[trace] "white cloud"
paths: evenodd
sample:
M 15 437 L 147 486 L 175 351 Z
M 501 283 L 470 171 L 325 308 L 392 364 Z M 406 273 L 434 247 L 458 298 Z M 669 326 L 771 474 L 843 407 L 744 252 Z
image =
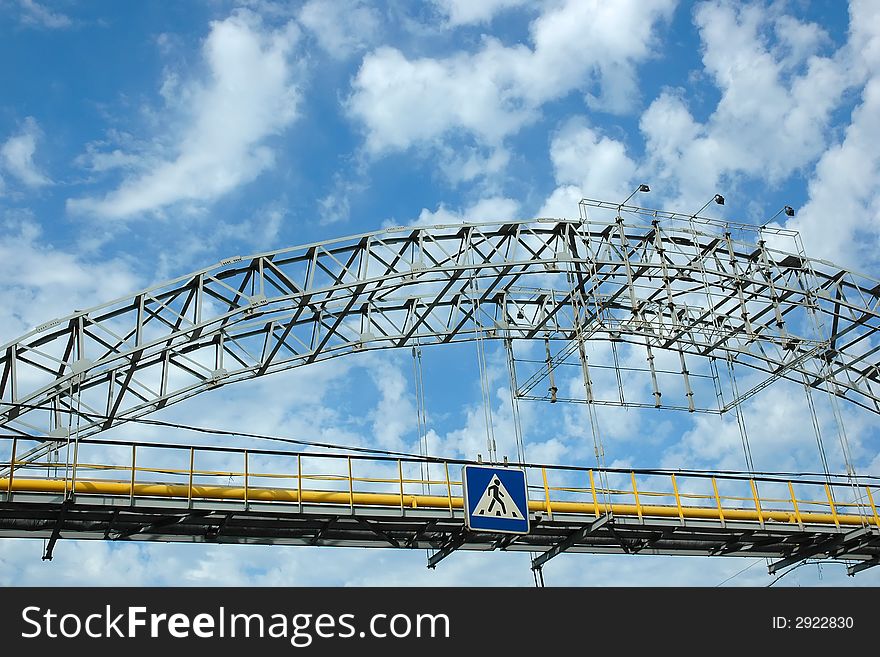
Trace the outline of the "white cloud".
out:
M 465 408 L 465 425 L 441 434 L 435 431 L 431 436 L 432 454 L 437 454 L 449 458 L 460 458 L 475 459 L 479 455 L 486 457 L 488 453 L 489 434 L 483 405 L 479 403 Z M 507 386 L 499 387 L 494 381 L 502 371 L 496 367 L 497 363 L 489 363 L 489 389 L 494 391 L 492 413 L 492 435 L 498 457 L 507 457 L 511 460 L 518 460 L 514 428 L 508 390 Z M 545 456 L 554 455 L 554 459 L 565 450 L 560 445 L 536 442 L 526 446 L 527 455 L 533 459 L 532 448 L 538 454 Z M 524 425 L 527 419 L 523 418 Z
M 750 451 L 757 471 L 794 472 L 822 472 L 822 465 L 815 432 L 810 419 L 811 414 L 802 385 L 781 380 L 740 405 Z M 733 411 L 722 416 L 703 414 L 693 416 L 691 428 L 681 434 L 680 440 L 666 448 L 662 458 L 663 467 L 746 470 L 742 437 Z M 876 446 L 873 435 L 875 415 L 846 404 L 840 410 L 847 437 L 846 441 L 857 471 L 861 474 L 876 474 Z M 827 395 L 814 391 L 812 395 L 825 455 L 831 472 L 841 473 L 846 471 L 838 424 Z M 748 387 L 764 378 L 757 373 L 746 370 L 737 372 L 742 388 Z
M 347 178 L 339 174 L 335 175 L 333 180 L 332 189 L 328 194 L 317 201 L 317 208 L 320 224 L 325 225 L 349 221 L 351 214 L 352 200 L 362 194 L 368 187 L 364 173 L 359 170 L 353 173 L 351 177 Z
M 880 7 L 872 0 L 850 0 L 850 10 L 849 45 L 853 71 L 854 75 L 864 78 L 876 75 L 880 66 L 880 26 L 877 21 L 880 16 Z
M 488 148 L 475 146 L 471 147 L 458 145 L 454 147 L 446 145 L 439 145 L 436 165 L 450 183 L 455 184 L 467 183 L 483 176 L 490 177 L 503 171 L 509 162 L 510 158 L 510 153 L 506 148 L 498 146 Z
M 101 173 L 118 169 L 135 170 L 143 165 L 143 156 L 133 152 L 128 152 L 122 148 L 111 148 L 107 150 L 100 150 L 110 144 L 107 140 L 87 143 L 85 152 L 76 157 L 74 163 L 78 166 L 96 173 Z M 128 139 L 128 135 L 117 135 L 117 138 Z
M 59 12 L 53 11 L 47 8 L 35 0 L 19 0 L 19 4 L 22 12 L 20 19 L 22 23 L 29 25 L 52 29 L 67 28 L 73 26 L 73 21 L 67 16 Z
M 0 293 L 4 301 L 0 315 L 0 343 L 13 339 L 45 321 L 130 293 L 141 285 L 137 276 L 126 261 L 117 258 L 105 261 L 89 261 L 82 256 L 47 245 L 46 240 L 39 225 L 28 216 L 6 217 L 0 239 Z
M 209 73 L 206 79 L 179 83 L 173 73 L 166 77 L 165 99 L 177 98 L 183 107 L 171 106 L 169 112 L 182 111 L 186 113 L 173 154 L 162 148 L 158 157 L 153 153 L 141 154 L 143 171 L 125 177 L 118 188 L 101 197 L 68 199 L 68 209 L 74 213 L 121 218 L 156 210 L 183 201 L 207 203 L 254 179 L 274 164 L 274 152 L 266 143 L 268 138 L 283 131 L 295 119 L 299 93 L 294 81 L 291 51 L 297 40 L 297 31 L 292 23 L 277 31 L 267 30 L 252 13 L 238 12 L 225 20 L 212 23 L 210 33 L 202 46 L 202 56 Z M 128 163 L 125 154 L 111 155 L 105 164 Z
M 570 216 L 576 213 L 577 203 L 583 197 L 606 199 L 624 198 L 628 195 L 637 166 L 627 153 L 624 143 L 603 135 L 588 125 L 583 118 L 569 120 L 551 140 L 550 157 L 553 164 L 555 179 L 560 185 L 550 196 L 539 212 L 539 216 Z
M 338 190 L 318 200 L 318 210 L 320 217 L 320 224 L 325 225 L 347 221 L 350 217 L 351 208 L 349 194 L 342 190 Z
M 604 135 L 598 129 L 591 127 L 583 117 L 576 117 L 565 123 L 551 139 L 550 155 L 557 187 L 543 203 L 537 214 L 542 217 L 570 218 L 578 216 L 578 202 L 585 197 L 599 199 L 624 199 L 632 191 L 633 179 L 638 169 L 638 163 L 630 157 L 623 142 Z
M 543 203 L 536 216 L 547 218 L 570 218 L 578 216 L 578 202 L 585 197 L 585 191 L 576 185 L 563 185 L 557 187 Z
M 451 27 L 478 23 L 487 24 L 500 12 L 525 5 L 527 0 L 483 0 L 476 2 L 472 0 L 433 0 L 434 3 L 443 14 L 447 16 L 448 23 Z
M 516 93 L 503 78 L 509 75 L 510 66 L 500 62 L 511 54 L 497 40 L 489 40 L 479 62 L 465 54 L 444 60 L 424 59 L 410 61 L 398 49 L 383 46 L 365 58 L 354 82 L 354 91 L 349 101 L 351 114 L 367 127 L 367 148 L 373 152 L 405 149 L 414 143 L 429 141 L 457 127 L 475 133 L 482 141 L 497 143 L 506 135 L 534 117 L 533 109 L 516 104 Z
M 375 42 L 378 37 L 381 23 L 379 14 L 376 9 L 359 0 L 355 3 L 342 0 L 310 0 L 303 7 L 299 14 L 299 20 L 307 29 L 313 33 L 319 45 L 334 58 L 343 59 L 357 52 L 365 49 Z
M 244 252 L 262 251 L 279 247 L 278 241 L 287 213 L 284 201 L 277 201 L 256 209 L 252 215 L 240 221 L 230 221 L 218 220 L 209 214 L 191 217 L 188 226 L 189 230 L 178 235 L 172 248 L 162 249 L 156 256 L 156 269 L 153 279 L 158 280 L 174 278 L 184 271 L 201 268 L 207 264 L 232 255 L 240 255 Z
M 880 131 L 877 84 L 880 58 L 880 7 L 871 2 L 852 3 L 849 42 L 828 56 L 821 55 L 830 38 L 819 26 L 755 5 L 708 2 L 698 6 L 694 17 L 703 41 L 703 63 L 722 96 L 704 122 L 692 115 L 685 89 L 665 89 L 640 117 L 640 128 L 645 141 L 645 156 L 632 159 L 624 142 L 607 137 L 581 119 L 571 120 L 556 133 L 550 150 L 557 186 L 540 208 L 540 216 L 573 216 L 578 200 L 584 196 L 606 199 L 625 198 L 635 183 L 648 180 L 677 207 L 696 206 L 719 190 L 729 192 L 743 180 L 759 180 L 774 187 L 818 161 L 809 186 L 810 200 L 786 226 L 802 230 L 809 253 L 851 264 L 871 262 L 880 226 L 880 197 L 870 184 L 880 175 Z M 833 114 L 851 88 L 861 88 L 862 97 L 840 143 L 827 147 L 832 135 Z
M 497 221 L 504 222 L 518 219 L 520 210 L 518 202 L 510 198 L 496 196 L 481 199 L 469 206 L 464 214 L 466 221 L 476 222 L 493 221 Z
M 826 146 L 830 119 L 850 81 L 843 50 L 830 57 L 821 55 L 821 48 L 829 38 L 817 24 L 801 22 L 790 16 L 778 16 L 759 5 L 739 5 L 723 2 L 711 2 L 700 5 L 694 15 L 703 43 L 703 65 L 722 94 L 717 106 L 704 124 L 697 121 L 690 112 L 682 90 L 665 90 L 642 116 L 640 126 L 646 139 L 649 179 L 666 181 L 682 195 L 680 202 L 690 203 L 710 195 L 739 175 L 761 177 L 773 186 L 817 158 Z M 772 46 L 769 34 L 777 38 Z
M 46 185 L 51 182 L 46 175 L 41 172 L 34 162 L 37 140 L 43 136 L 36 121 L 33 117 L 27 117 L 19 133 L 9 138 L 0 148 L 0 165 L 11 175 L 29 187 L 38 187 Z
M 590 104 L 614 111 L 628 111 L 636 95 L 635 66 L 650 56 L 656 25 L 670 16 L 674 3 L 670 0 L 615 2 L 571 0 L 551 7 L 530 24 L 531 47 L 521 44 L 507 46 L 494 37 L 485 36 L 477 53 L 458 52 L 447 57 L 410 59 L 399 50 L 385 45 L 366 56 L 355 79 L 347 107 L 351 116 L 365 125 L 367 150 L 374 154 L 406 149 L 414 144 L 432 144 L 450 135 L 464 134 L 473 138 L 478 144 L 494 148 L 500 146 L 504 138 L 536 119 L 542 105 L 579 89 Z
M 834 145 L 822 155 L 809 182 L 809 200 L 785 226 L 801 231 L 808 255 L 830 259 L 839 264 L 858 267 L 875 267 L 880 261 L 877 255 L 877 245 L 880 238 L 880 192 L 876 183 L 880 176 L 880 6 L 876 2 L 855 2 L 851 6 L 850 50 L 852 75 L 867 80 L 862 90 L 860 102 L 854 110 L 841 142 Z
M 801 231 L 807 253 L 811 256 L 829 259 L 841 265 L 858 266 L 875 266 L 880 260 L 877 255 L 877 246 L 880 235 L 880 191 L 876 185 L 880 175 L 880 75 L 871 80 L 864 89 L 861 103 L 855 110 L 842 142 L 828 150 L 821 158 L 809 183 L 809 200 L 785 226 Z
M 494 196 L 480 199 L 460 211 L 451 210 L 441 203 L 434 212 L 423 207 L 418 218 L 412 225 L 437 225 L 497 221 L 508 221 L 517 219 L 520 211 L 519 203 L 514 199 L 498 196 Z M 386 226 L 394 224 L 386 222 Z
M 399 451 L 407 446 L 408 440 L 416 437 L 417 416 L 410 383 L 404 375 L 401 367 L 389 359 L 378 357 L 369 362 L 369 373 L 380 393 L 380 398 L 370 415 L 372 422 L 372 433 L 380 447 Z

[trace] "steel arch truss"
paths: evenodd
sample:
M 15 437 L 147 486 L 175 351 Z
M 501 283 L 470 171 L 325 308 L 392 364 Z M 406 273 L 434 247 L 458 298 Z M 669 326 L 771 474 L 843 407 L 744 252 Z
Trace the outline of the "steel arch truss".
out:
M 251 256 L 229 258 L 210 268 L 143 290 L 135 295 L 49 322 L 3 347 L 0 357 L 0 424 L 10 433 L 61 438 L 76 424 L 81 437 L 98 433 L 125 419 L 142 416 L 209 389 L 357 351 L 454 342 L 482 338 L 613 340 L 680 352 L 681 357 L 721 357 L 766 373 L 766 383 L 785 377 L 823 390 L 880 413 L 880 345 L 875 334 L 880 324 L 879 282 L 829 264 L 770 247 L 771 240 L 743 240 L 741 231 L 696 218 L 614 205 L 610 220 L 543 220 L 392 229 Z M 597 202 L 594 211 L 613 207 Z

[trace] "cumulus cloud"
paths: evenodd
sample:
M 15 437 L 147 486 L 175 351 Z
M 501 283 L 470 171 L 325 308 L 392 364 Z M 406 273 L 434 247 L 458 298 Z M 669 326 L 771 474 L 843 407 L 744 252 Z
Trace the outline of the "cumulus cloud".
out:
M 436 146 L 437 154 L 436 165 L 449 182 L 456 185 L 473 181 L 484 176 L 490 177 L 503 171 L 510 161 L 510 153 L 508 149 L 500 146 L 489 147 L 477 146 L 466 146 L 457 143 L 455 147 L 445 144 Z
M 251 181 L 274 164 L 274 152 L 267 142 L 269 138 L 280 133 L 294 121 L 300 94 L 295 82 L 291 54 L 298 32 L 292 23 L 277 31 L 268 29 L 251 13 L 239 12 L 224 20 L 213 22 L 202 47 L 202 57 L 208 72 L 207 78 L 180 83 L 172 72 L 164 83 L 170 113 L 185 113 L 175 148 L 162 148 L 156 139 L 155 147 L 159 152 L 141 153 L 141 170 L 125 177 L 116 189 L 100 197 L 87 197 L 68 200 L 67 206 L 70 212 L 108 218 L 123 218 L 159 209 L 178 202 L 208 203 Z M 110 152 L 104 164 L 131 163 L 127 155 Z M 173 98 L 185 98 L 185 107 L 178 109 Z
M 415 436 L 416 408 L 412 401 L 414 397 L 410 383 L 404 375 L 402 368 L 388 359 L 376 358 L 370 363 L 369 373 L 380 393 L 380 399 L 370 414 L 372 421 L 372 433 L 378 445 L 384 448 L 399 450 L 405 447 Z
M 381 23 L 378 10 L 360 1 L 351 3 L 341 0 L 311 0 L 304 5 L 299 14 L 299 20 L 315 37 L 320 47 L 336 59 L 343 59 L 370 46 L 378 37 Z
M 555 179 L 559 185 L 545 202 L 538 214 L 542 216 L 568 217 L 576 213 L 578 201 L 585 196 L 603 199 L 625 198 L 629 193 L 632 180 L 638 165 L 628 154 L 624 143 L 602 134 L 588 124 L 584 118 L 580 117 L 568 121 L 551 139 L 550 156 L 553 166 Z
M 605 135 L 582 118 L 570 120 L 561 127 L 551 141 L 550 152 L 557 186 L 540 208 L 540 216 L 573 216 L 578 200 L 585 196 L 607 199 L 625 198 L 635 183 L 647 180 L 676 207 L 696 206 L 719 190 L 730 190 L 743 183 L 758 181 L 765 186 L 778 187 L 795 175 L 809 172 L 808 201 L 785 226 L 801 230 L 809 254 L 857 267 L 876 262 L 873 245 L 880 234 L 880 195 L 872 183 L 880 174 L 880 8 L 875 3 L 856 1 L 851 4 L 848 42 L 828 54 L 831 39 L 821 27 L 757 4 L 743 5 L 713 0 L 699 5 L 693 15 L 702 40 L 704 69 L 721 96 L 704 121 L 696 118 L 690 105 L 690 96 L 682 89 L 664 89 L 641 115 L 639 124 L 645 147 L 643 156 L 631 156 L 626 143 Z M 838 143 L 834 143 L 834 114 L 854 88 L 861 95 Z
M 27 214 L 12 215 L 8 213 L 2 224 L 0 244 L 0 294 L 4 300 L 0 314 L 0 343 L 5 342 L 52 318 L 67 315 L 77 308 L 87 308 L 102 302 L 127 294 L 140 286 L 139 277 L 123 258 L 100 261 L 91 261 L 82 255 L 50 246 L 39 225 Z
M 880 174 L 880 4 L 868 1 L 854 1 L 850 7 L 851 20 L 849 50 L 849 64 L 852 77 L 865 81 L 858 104 L 853 111 L 841 141 L 827 150 L 816 165 L 808 186 L 809 200 L 794 219 L 789 220 L 786 226 L 801 231 L 808 254 L 833 260 L 839 264 L 860 267 L 875 267 L 880 260 L 877 256 L 876 244 L 880 234 L 880 190 L 877 185 Z
M 880 234 L 880 193 L 876 184 L 880 176 L 880 76 L 872 79 L 864 89 L 861 103 L 855 110 L 842 142 L 834 146 L 823 154 L 809 183 L 809 200 L 799 212 L 786 226 L 801 231 L 808 255 L 829 259 L 841 265 L 862 266 L 876 265 L 880 260 L 876 252 L 877 239 Z
M 760 5 L 737 5 L 725 2 L 709 2 L 698 6 L 693 16 L 703 42 L 703 67 L 722 94 L 716 107 L 704 123 L 694 119 L 682 89 L 664 91 L 641 117 L 640 127 L 646 141 L 651 180 L 662 180 L 677 189 L 687 203 L 717 191 L 721 182 L 741 176 L 761 177 L 773 186 L 816 159 L 826 147 L 830 120 L 850 82 L 843 51 L 823 57 L 822 48 L 829 38 L 820 26 L 787 16 L 776 16 Z
M 34 161 L 37 142 L 42 135 L 36 120 L 32 117 L 27 117 L 24 122 L 21 131 L 7 139 L 0 148 L 0 166 L 10 175 L 29 187 L 41 187 L 51 182 L 47 176 L 41 172 Z
M 670 0 L 608 3 L 571 0 L 550 7 L 530 24 L 530 47 L 523 44 L 509 46 L 487 35 L 476 52 L 461 51 L 444 58 L 409 58 L 397 48 L 382 46 L 366 56 L 354 80 L 352 93 L 348 100 L 349 115 L 364 125 L 367 150 L 374 154 L 403 150 L 418 144 L 435 144 L 450 136 L 465 135 L 481 145 L 494 148 L 539 116 L 542 105 L 579 90 L 591 105 L 620 113 L 631 108 L 636 94 L 636 65 L 651 56 L 651 47 L 658 24 L 670 16 L 674 3 Z
M 815 431 L 810 421 L 810 411 L 802 385 L 787 382 L 778 382 L 742 404 L 740 408 L 750 451 L 756 471 L 795 472 L 822 472 L 822 460 Z M 667 446 L 662 457 L 664 467 L 689 468 L 715 468 L 737 470 L 746 470 L 743 441 L 735 415 L 731 412 L 722 416 L 705 414 L 694 417 L 691 428 L 684 432 L 678 441 Z M 856 469 L 861 474 L 876 475 L 878 463 L 875 444 L 871 435 L 875 420 L 873 414 L 844 404 L 841 411 L 847 437 L 846 443 Z M 841 444 L 843 439 L 827 396 L 814 391 L 813 396 L 824 454 L 831 472 L 846 473 L 846 462 Z M 758 381 L 760 377 L 741 372 L 747 380 Z
M 434 212 L 426 208 L 422 209 L 417 220 L 410 225 L 444 225 L 471 222 L 508 221 L 517 219 L 521 208 L 516 200 L 500 196 L 493 196 L 480 199 L 460 210 L 449 209 L 445 204 L 440 204 Z M 393 225 L 393 222 L 385 222 L 386 226 Z

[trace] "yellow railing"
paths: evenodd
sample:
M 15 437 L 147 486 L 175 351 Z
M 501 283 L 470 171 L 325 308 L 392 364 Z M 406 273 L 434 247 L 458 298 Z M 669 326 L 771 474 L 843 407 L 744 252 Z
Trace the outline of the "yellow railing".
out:
M 348 507 L 389 507 L 401 510 L 423 508 L 446 510 L 452 515 L 462 508 L 462 482 L 452 475 L 463 462 L 388 458 L 140 443 L 123 446 L 109 441 L 89 440 L 59 450 L 64 459 L 23 462 L 16 458 L 24 440 L 4 439 L 11 444 L 10 459 L 0 461 L 7 474 L 0 478 L 0 499 L 13 500 L 18 492 L 75 495 L 80 502 L 95 494 L 128 498 L 172 498 L 187 506 L 210 500 L 229 500 L 252 504 L 323 504 Z M 726 523 L 732 521 L 846 526 L 880 525 L 875 497 L 878 488 L 842 479 L 828 481 L 715 475 L 689 472 L 630 471 L 526 465 L 529 487 L 529 511 L 553 517 L 572 514 L 628 516 L 643 522 L 650 518 L 705 519 Z M 207 459 L 215 461 L 216 466 L 198 465 Z M 427 475 L 411 474 L 427 467 Z

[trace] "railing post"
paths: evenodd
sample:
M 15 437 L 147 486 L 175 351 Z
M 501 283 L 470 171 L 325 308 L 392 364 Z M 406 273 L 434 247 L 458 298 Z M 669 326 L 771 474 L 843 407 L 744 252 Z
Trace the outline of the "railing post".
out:
M 640 523 L 644 523 L 642 511 L 638 492 L 637 487 L 634 471 L 631 471 L 631 478 L 633 489 L 635 502 L 638 516 Z
M 246 512 L 249 508 L 248 489 L 249 485 L 248 456 L 248 450 L 244 450 L 244 500 L 245 510 Z
M 190 447 L 190 461 L 189 470 L 188 493 L 188 508 L 192 508 L 193 487 L 194 465 L 194 447 Z
M 682 505 L 676 479 L 675 474 L 672 474 L 671 477 L 674 494 L 676 500 L 677 508 L 681 524 L 684 525 L 685 523 Z
M 547 479 L 546 468 L 542 467 L 542 473 L 546 504 L 546 508 L 550 519 L 553 520 L 553 515 L 552 508 L 549 491 L 548 481 Z
M 136 461 L 136 445 L 132 445 L 131 477 L 130 486 L 130 506 L 134 506 L 135 485 Z
M 349 494 L 349 498 L 350 510 L 353 516 L 354 515 L 353 492 L 352 460 L 350 456 L 347 457 L 348 465 L 348 472 Z
M 600 517 L 599 507 L 598 503 L 596 490 L 594 480 L 593 470 L 591 469 L 588 470 L 590 486 L 594 506 L 594 510 L 596 518 Z
M 873 517 L 875 525 L 880 529 L 880 517 L 878 517 L 878 512 L 869 486 L 865 485 L 866 490 L 868 499 L 873 513 Z
M 788 481 L 788 485 L 796 519 L 800 528 L 803 529 L 803 524 L 801 515 L 799 510 L 799 506 L 794 492 L 792 481 Z
M 764 520 L 762 508 L 760 502 L 758 495 L 757 488 L 754 479 L 750 479 L 750 484 L 760 525 L 761 525 L 762 529 L 764 528 Z
M 297 479 L 298 501 L 298 511 L 301 515 L 303 508 L 303 501 L 302 497 L 303 493 L 302 488 L 302 455 L 297 453 Z
M 725 521 L 723 509 L 720 496 L 718 490 L 716 478 L 713 476 L 711 479 L 715 498 L 717 506 L 719 513 L 719 517 L 722 528 L 726 527 L 725 526 Z
M 404 488 L 402 467 L 402 463 L 401 459 L 397 459 L 398 466 L 399 484 L 400 506 L 401 511 L 401 515 L 404 515 Z
M 15 460 L 17 448 L 17 437 L 13 437 L 12 446 L 12 450 L 10 460 L 10 464 L 9 475 L 7 483 L 7 501 L 11 500 L 13 482 L 15 467 Z
M 450 514 L 450 517 L 454 517 L 454 513 L 452 501 L 451 489 L 451 485 L 448 466 L 448 462 L 444 461 L 445 475 L 446 479 L 448 502 Z
M 831 492 L 829 485 L 826 482 L 825 487 L 826 493 L 829 503 L 833 519 L 838 529 L 840 528 L 840 525 L 836 509 Z

